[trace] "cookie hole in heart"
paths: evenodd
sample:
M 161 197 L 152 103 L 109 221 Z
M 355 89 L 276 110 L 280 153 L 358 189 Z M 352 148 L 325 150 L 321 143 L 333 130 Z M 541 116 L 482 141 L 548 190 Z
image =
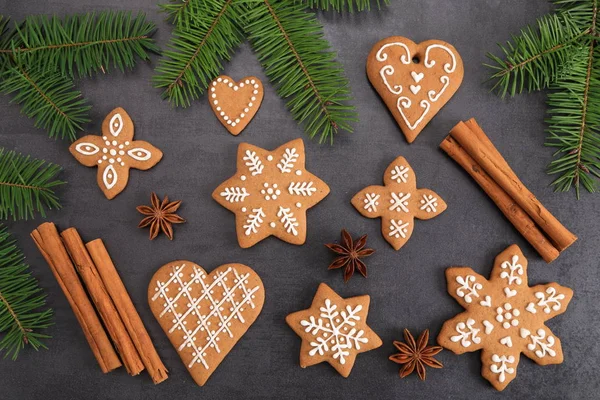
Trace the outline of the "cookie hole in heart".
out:
M 420 58 L 417 56 L 416 56 L 412 58 L 412 62 L 416 64 L 419 64 L 420 62 Z

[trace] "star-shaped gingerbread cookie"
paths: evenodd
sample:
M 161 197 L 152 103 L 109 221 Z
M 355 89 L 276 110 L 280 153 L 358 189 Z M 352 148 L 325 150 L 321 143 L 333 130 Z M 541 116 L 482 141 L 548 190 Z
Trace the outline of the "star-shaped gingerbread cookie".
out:
M 125 189 L 128 182 L 130 168 L 148 170 L 157 164 L 161 159 L 163 155 L 161 151 L 146 141 L 134 141 L 134 126 L 131 119 L 124 109 L 116 108 L 107 115 L 102 124 L 102 136 L 94 135 L 88 135 L 79 139 L 70 146 L 69 151 L 80 163 L 88 167 L 98 166 L 97 183 L 107 198 L 112 199 Z
M 242 248 L 247 248 L 272 235 L 292 244 L 302 245 L 306 239 L 306 211 L 321 201 L 329 192 L 329 187 L 320 179 L 306 170 L 304 144 L 302 139 L 296 139 L 281 146 L 272 152 L 246 143 L 241 143 L 238 148 L 237 171 L 235 175 L 224 182 L 214 190 L 212 196 L 222 206 L 235 213 L 238 242 Z
M 368 218 L 382 218 L 382 233 L 385 239 L 393 246 L 395 250 L 399 250 L 409 239 L 413 232 L 414 218 L 425 220 L 435 217 L 444 211 L 447 207 L 443 199 L 430 189 L 417 189 L 415 173 L 404 157 L 398 157 L 389 165 L 384 174 L 384 186 L 370 186 L 362 190 L 352 198 L 352 204 L 362 215 Z
M 348 377 L 354 365 L 357 354 L 379 348 L 383 343 L 378 336 L 366 323 L 369 309 L 370 299 L 368 295 L 359 296 L 345 299 L 341 297 L 325 284 L 321 283 L 310 308 L 290 314 L 286 317 L 286 322 L 302 339 L 300 354 L 300 367 L 305 368 L 323 362 L 327 362 L 337 370 L 343 377 Z
M 564 312 L 573 296 L 572 289 L 552 283 L 528 287 L 527 262 L 518 245 L 512 245 L 497 256 L 489 280 L 478 274 L 468 267 L 454 267 L 446 269 L 447 288 L 449 293 L 466 311 L 445 322 L 437 340 L 440 345 L 458 354 L 481 350 L 482 374 L 497 390 L 502 390 L 515 378 L 521 352 L 539 365 L 560 364 L 564 360 L 560 341 L 545 324 L 546 321 Z

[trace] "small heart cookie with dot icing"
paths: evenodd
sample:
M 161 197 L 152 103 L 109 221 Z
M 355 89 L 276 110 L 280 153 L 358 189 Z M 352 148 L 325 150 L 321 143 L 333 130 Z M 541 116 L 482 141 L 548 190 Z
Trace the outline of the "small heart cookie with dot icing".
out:
M 154 275 L 148 287 L 148 299 L 151 310 L 174 347 L 196 383 L 202 387 L 219 365 L 258 317 L 264 304 L 265 292 L 263 284 L 257 273 L 249 267 L 241 264 L 228 264 L 218 267 L 208 275 L 201 266 L 189 261 L 173 261 L 160 268 Z
M 237 82 L 230 77 L 225 75 L 221 75 L 211 82 L 209 89 L 209 98 L 211 106 L 218 119 L 229 132 L 233 135 L 238 135 L 248 125 L 255 115 L 261 105 L 264 94 L 262 82 L 257 77 L 251 76 L 246 77 Z
M 445 42 L 437 40 L 430 40 L 417 44 L 406 38 L 398 36 L 394 36 L 382 40 L 374 45 L 367 59 L 367 74 L 370 81 L 389 109 L 403 132 L 408 142 L 412 143 L 423 129 L 456 92 L 462 83 L 464 72 L 463 63 L 459 54 L 453 46 Z

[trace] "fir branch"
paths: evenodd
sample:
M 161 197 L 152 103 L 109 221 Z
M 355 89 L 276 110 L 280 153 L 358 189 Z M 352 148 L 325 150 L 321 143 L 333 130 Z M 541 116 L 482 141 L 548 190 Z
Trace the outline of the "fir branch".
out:
M 342 12 L 347 9 L 349 12 L 371 10 L 371 3 L 375 3 L 378 9 L 381 9 L 381 5 L 382 1 L 385 5 L 389 5 L 390 0 L 340 0 L 296 0 L 294 1 L 305 3 L 309 7 L 315 9 L 319 9 L 327 11 L 332 10 L 338 12 Z
M 158 66 L 153 80 L 155 87 L 164 89 L 163 98 L 168 98 L 171 103 L 176 106 L 189 106 L 192 100 L 198 98 L 206 89 L 213 78 L 218 75 L 223 68 L 222 64 L 223 60 L 229 60 L 234 49 L 238 47 L 243 39 L 242 32 L 242 17 L 246 11 L 244 1 L 228 0 L 193 0 L 198 2 L 198 12 L 194 12 L 194 23 L 187 27 L 183 26 L 176 27 L 169 45 L 170 50 L 166 51 Z
M 246 27 L 251 42 L 270 80 L 276 85 L 279 95 L 284 98 L 291 98 L 287 104 L 294 118 L 304 125 L 305 129 L 310 137 L 319 136 L 320 142 L 328 141 L 333 142 L 334 134 L 341 130 L 352 132 L 350 123 L 357 120 L 354 107 L 346 104 L 351 98 L 348 82 L 344 75 L 341 65 L 335 61 L 335 54 L 330 51 L 328 42 L 324 39 L 322 28 L 312 13 L 304 12 L 304 4 L 292 4 L 288 1 L 280 0 L 264 0 L 248 11 L 248 23 Z
M 190 7 L 190 3 L 197 0 L 170 0 L 169 3 L 158 4 L 161 11 L 167 14 L 166 21 L 180 27 L 189 27 L 191 13 L 189 11 Z
M 46 347 L 42 340 L 50 337 L 37 331 L 47 328 L 52 324 L 53 313 L 52 309 L 46 307 L 46 298 L 36 280 L 30 275 L 28 266 L 24 262 L 24 254 L 15 246 L 15 241 L 7 231 L 5 227 L 0 224 L 0 332 L 4 334 L 0 342 L 0 351 L 5 351 L 5 357 L 11 356 L 13 360 L 17 359 L 19 353 L 27 344 L 36 350 Z
M 15 220 L 33 218 L 34 212 L 38 212 L 45 217 L 45 209 L 60 208 L 60 203 L 53 189 L 65 183 L 55 178 L 62 169 L 60 166 L 27 156 L 22 155 L 12 151 L 6 152 L 0 147 L 0 219 L 6 219 L 10 217 Z
M 82 97 L 79 91 L 75 90 L 72 79 L 58 72 L 53 72 L 38 68 L 31 70 L 26 70 L 24 66 L 13 62 L 11 67 L 0 75 L 0 92 L 7 94 L 14 94 L 12 102 L 23 105 L 22 112 L 31 118 L 35 118 L 35 127 L 46 129 L 51 138 L 55 137 L 68 138 L 72 140 L 76 140 L 76 132 L 82 130 L 82 124 L 89 122 L 88 113 L 90 107 Z
M 122 71 L 135 65 L 137 58 L 148 61 L 150 52 L 158 52 L 158 48 L 151 38 L 155 30 L 155 25 L 147 21 L 142 13 L 132 18 L 131 13 L 105 11 L 97 15 L 93 13 L 71 16 L 60 19 L 56 17 L 36 16 L 28 17 L 21 26 L 15 26 L 16 33 L 15 39 L 11 41 L 11 46 L 0 48 L 0 54 L 8 54 L 21 64 L 31 68 L 36 67 L 56 70 L 65 75 L 74 76 L 76 70 L 80 76 L 91 75 L 97 71 L 107 72 L 113 67 Z

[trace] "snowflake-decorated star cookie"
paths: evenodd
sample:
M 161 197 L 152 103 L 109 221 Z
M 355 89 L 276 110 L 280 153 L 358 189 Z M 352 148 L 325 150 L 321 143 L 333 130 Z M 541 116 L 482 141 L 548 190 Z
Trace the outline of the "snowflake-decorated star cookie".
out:
M 79 139 L 70 146 L 69 151 L 80 163 L 88 167 L 98 166 L 97 183 L 107 198 L 111 199 L 118 195 L 126 187 L 129 177 L 129 168 L 144 170 L 149 170 L 161 160 L 163 154 L 160 150 L 149 143 L 144 141 L 134 141 L 134 126 L 131 119 L 124 109 L 116 108 L 107 115 L 102 124 L 102 136 L 94 135 L 88 135 Z
M 439 344 L 457 354 L 481 350 L 482 374 L 497 390 L 503 390 L 516 376 L 521 352 L 540 365 L 557 364 L 562 363 L 563 355 L 560 340 L 545 326 L 545 322 L 565 311 L 573 295 L 572 290 L 554 283 L 529 287 L 527 273 L 527 261 L 517 245 L 512 245 L 496 257 L 489 281 L 468 267 L 453 267 L 446 270 L 448 291 L 466 311 L 445 322 L 437 339 Z
M 430 189 L 417 189 L 415 173 L 404 157 L 398 157 L 389 165 L 384 174 L 384 186 L 370 186 L 362 190 L 352 198 L 352 205 L 364 216 L 370 218 L 382 218 L 382 233 L 385 239 L 393 246 L 395 250 L 399 250 L 411 238 L 415 218 L 423 220 L 431 219 L 444 211 L 447 206 L 443 199 Z
M 286 318 L 286 322 L 302 339 L 300 354 L 300 367 L 305 368 L 326 361 L 338 371 L 343 377 L 348 377 L 353 367 L 357 354 L 381 347 L 382 341 L 366 323 L 369 309 L 370 297 L 366 295 L 343 299 L 328 286 L 321 282 L 310 308 L 290 314 Z
M 321 201 L 329 192 L 329 187 L 321 180 L 306 170 L 304 144 L 301 139 L 296 139 L 281 146 L 272 152 L 246 143 L 241 143 L 238 148 L 237 173 L 217 187 L 212 195 L 218 203 L 236 214 L 236 226 L 238 241 L 242 248 L 247 248 L 272 235 L 290 243 L 300 245 L 306 241 L 306 211 Z

